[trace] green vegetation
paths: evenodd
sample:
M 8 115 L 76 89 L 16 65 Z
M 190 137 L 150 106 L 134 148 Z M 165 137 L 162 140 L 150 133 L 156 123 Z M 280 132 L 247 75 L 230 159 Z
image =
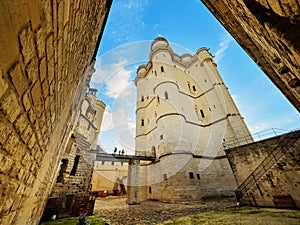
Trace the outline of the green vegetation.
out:
M 41 225 L 76 225 L 78 221 L 78 217 L 71 217 L 73 218 L 68 218 L 60 219 L 52 221 L 49 221 L 41 223 Z M 94 216 L 89 216 L 87 217 L 90 222 L 90 225 L 104 225 L 105 223 L 106 222 L 102 219 L 98 217 Z
M 197 224 L 206 225 L 262 225 L 268 224 L 273 225 L 283 225 L 281 224 L 290 225 L 299 225 L 300 217 L 300 211 L 294 210 L 274 209 L 266 208 L 244 207 L 229 207 L 231 208 L 222 209 L 213 211 L 190 216 L 183 217 L 167 221 L 160 225 L 178 225 L 182 224 L 187 225 L 195 225 Z

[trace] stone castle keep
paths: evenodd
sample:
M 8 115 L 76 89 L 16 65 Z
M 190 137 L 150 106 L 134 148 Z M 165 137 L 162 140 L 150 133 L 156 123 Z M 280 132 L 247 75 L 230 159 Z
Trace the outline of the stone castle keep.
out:
M 81 171 L 88 164 L 82 158 L 92 159 L 94 154 L 92 144 L 85 148 L 85 138 L 93 138 L 81 133 L 78 124 L 81 112 L 82 103 L 86 97 L 86 78 L 90 75 L 110 8 L 112 0 L 91 1 L 85 0 L 27 0 L 19 1 L 0 1 L 0 201 L 0 225 L 15 224 L 38 224 L 46 207 L 52 210 L 53 206 L 49 199 L 59 198 L 60 213 L 70 213 L 66 208 L 84 203 L 89 189 L 87 185 L 92 170 Z M 211 139 L 204 136 L 221 124 L 225 141 L 232 135 L 239 129 L 243 130 L 243 126 L 234 126 L 243 123 L 216 71 L 211 56 L 204 48 L 194 56 L 187 55 L 171 59 L 166 40 L 157 41 L 155 49 L 162 48 L 161 54 L 157 51 L 160 59 L 139 70 L 157 72 L 157 84 L 151 79 L 143 78 L 139 80 L 154 85 L 161 83 L 155 90 L 140 91 L 138 104 L 145 106 L 137 112 L 140 117 L 138 123 L 141 137 L 150 139 L 144 147 L 140 141 L 138 155 L 148 155 L 162 161 L 140 165 L 140 172 L 150 178 L 141 181 L 142 187 L 137 190 L 130 179 L 138 175 L 138 161 L 130 161 L 128 181 L 132 186 L 128 188 L 131 198 L 136 193 L 141 193 L 141 199 L 184 199 L 188 197 L 196 198 L 216 191 L 205 187 L 203 181 L 210 172 L 216 177 L 222 174 L 205 168 L 218 168 L 216 164 L 229 170 L 220 146 L 216 147 L 213 156 L 206 149 L 211 149 L 214 144 Z M 300 53 L 299 19 L 300 11 L 299 2 L 292 0 L 218 0 L 202 0 L 204 3 L 278 88 L 299 111 L 300 107 L 300 79 L 299 75 Z M 299 143 L 299 131 L 283 136 L 225 150 L 238 187 L 235 194 L 248 204 L 262 206 L 295 207 L 300 208 Z M 94 110 L 86 110 L 80 124 L 84 127 L 91 121 Z M 168 185 L 176 186 L 173 178 L 186 185 L 186 193 L 179 187 L 176 193 L 169 191 Z M 174 158 L 179 159 L 180 166 L 168 167 L 173 171 L 163 171 L 159 166 L 171 164 Z M 193 77 L 196 64 L 208 78 L 199 80 Z M 158 101 L 157 95 L 160 101 L 157 107 L 175 114 L 162 117 L 163 112 L 152 108 Z M 157 116 L 156 136 L 145 133 L 156 121 Z M 232 193 L 234 186 L 215 189 L 220 193 Z M 217 83 L 212 90 L 199 97 L 199 102 L 193 98 L 208 89 L 213 83 Z M 190 144 L 188 133 L 197 138 L 197 143 Z M 182 145 L 178 146 L 173 139 L 181 135 Z M 227 117 L 218 123 L 202 127 L 223 117 Z M 169 71 L 178 74 L 184 80 L 177 80 Z M 181 129 L 167 129 L 170 122 Z M 223 109 L 218 103 L 229 98 Z M 199 61 L 183 69 L 186 65 L 195 59 Z M 182 102 L 174 101 L 174 96 L 181 96 Z M 231 179 L 229 173 L 224 173 L 224 179 Z M 154 180 L 152 173 L 157 172 L 158 179 Z M 165 147 L 170 139 L 172 148 Z M 145 110 L 152 98 L 149 111 Z M 67 187 L 74 188 L 75 192 L 69 191 Z M 214 179 L 213 183 L 216 188 L 218 184 Z M 226 96 L 219 100 L 216 96 Z M 200 163 L 209 161 L 209 165 Z M 187 82 L 189 78 L 190 89 Z
M 182 201 L 198 200 L 204 197 L 215 196 L 233 196 L 237 185 L 225 154 L 222 143 L 228 139 L 234 139 L 247 136 L 251 139 L 249 132 L 222 79 L 218 72 L 212 56 L 206 48 L 199 49 L 195 55 L 185 54 L 180 56 L 175 53 L 165 38 L 158 38 L 153 41 L 148 64 L 140 66 L 137 71 L 135 82 L 137 89 L 136 130 L 136 155 L 155 156 L 157 160 L 150 164 L 141 164 L 140 173 L 141 199 L 154 199 L 171 202 Z

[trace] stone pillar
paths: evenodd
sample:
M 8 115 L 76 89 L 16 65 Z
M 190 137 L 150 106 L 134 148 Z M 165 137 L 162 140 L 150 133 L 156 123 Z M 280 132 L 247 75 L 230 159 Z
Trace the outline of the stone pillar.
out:
M 140 170 L 139 166 L 140 164 L 140 160 L 138 159 L 133 158 L 129 161 L 128 174 L 128 178 L 127 197 L 127 204 L 131 205 L 134 204 L 138 204 L 140 203 L 139 188 Z

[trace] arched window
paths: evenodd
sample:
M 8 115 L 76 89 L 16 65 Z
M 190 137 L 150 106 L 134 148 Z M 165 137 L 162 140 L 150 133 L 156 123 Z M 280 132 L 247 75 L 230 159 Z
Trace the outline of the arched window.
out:
M 141 126 L 144 126 L 144 119 L 141 119 Z

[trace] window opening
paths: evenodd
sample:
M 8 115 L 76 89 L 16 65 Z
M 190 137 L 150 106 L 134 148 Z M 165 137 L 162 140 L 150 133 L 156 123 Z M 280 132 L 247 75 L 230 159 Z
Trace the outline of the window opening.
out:
M 190 179 L 194 179 L 194 175 L 193 172 L 189 172 L 189 177 Z
M 144 119 L 141 119 L 141 126 L 144 126 Z
M 163 178 L 165 182 L 167 179 L 167 174 L 163 174 Z
M 165 72 L 164 69 L 163 65 L 162 67 L 161 65 L 161 72 Z
M 163 135 L 160 135 L 160 140 L 163 140 Z
M 73 167 L 70 174 L 71 176 L 75 176 L 79 162 L 80 156 L 79 155 L 75 155 L 77 156 L 75 157 Z
M 197 179 L 200 180 L 200 174 L 197 174 Z
M 205 116 L 203 110 L 201 108 L 200 112 L 203 119 Z
M 196 88 L 195 85 L 192 86 L 194 92 L 195 90 L 196 92 Z
M 168 95 L 167 91 L 164 92 L 165 96 L 165 99 L 168 100 Z
M 141 101 L 144 102 L 144 96 L 141 96 Z
M 152 192 L 152 188 L 150 186 L 149 188 L 149 194 L 153 193 Z

